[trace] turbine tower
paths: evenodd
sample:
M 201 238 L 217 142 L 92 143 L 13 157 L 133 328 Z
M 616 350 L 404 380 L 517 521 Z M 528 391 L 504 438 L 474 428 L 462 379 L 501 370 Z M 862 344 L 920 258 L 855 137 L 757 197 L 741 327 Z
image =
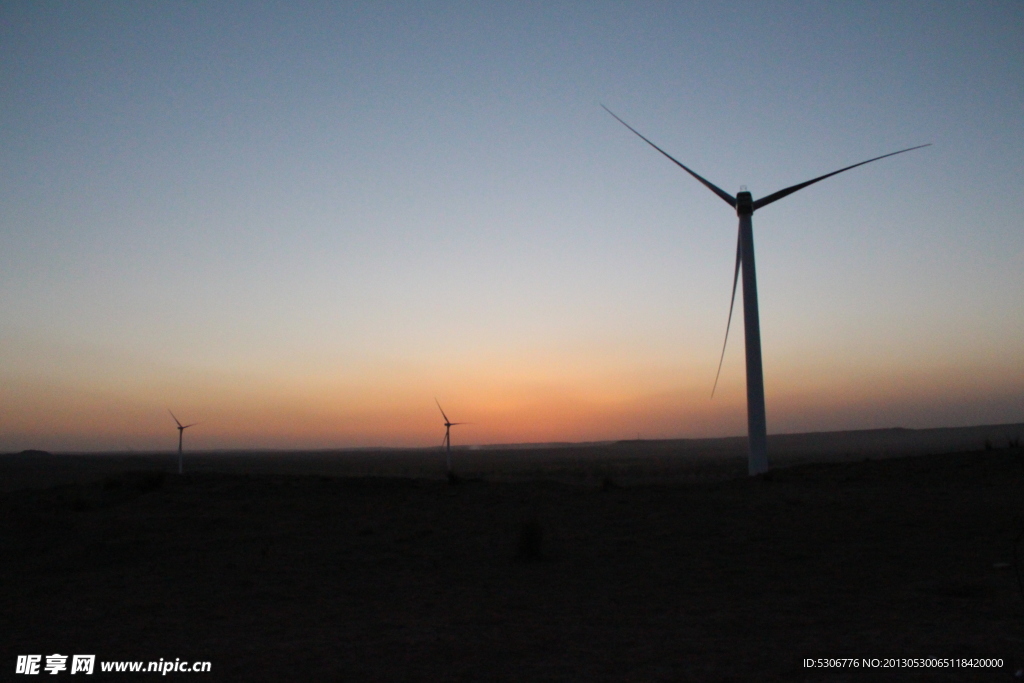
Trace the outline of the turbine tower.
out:
M 766 422 L 758 310 L 752 225 L 752 214 L 757 210 L 810 185 L 843 172 L 880 159 L 929 146 L 930 143 L 909 148 L 872 158 L 781 190 L 754 201 L 751 193 L 743 189 L 734 197 L 691 170 L 652 142 L 603 105 L 608 113 L 643 140 L 688 173 L 736 210 L 739 220 L 737 252 L 729 314 L 722 354 L 718 369 L 720 373 L 729 331 L 739 273 L 743 273 L 743 299 L 746 355 L 746 374 L 749 448 L 748 471 L 751 476 L 768 471 Z M 719 378 L 716 373 L 715 388 Z
M 179 468 L 179 475 L 183 473 L 183 461 L 182 448 L 183 434 L 184 430 L 192 426 L 194 426 L 199 423 L 194 423 L 187 425 L 182 425 L 178 419 L 174 415 L 169 409 L 169 413 L 170 413 L 177 424 L 177 428 L 179 432 L 178 462 Z
M 435 401 L 445 421 L 446 433 L 442 443 L 446 448 L 446 469 L 449 480 L 454 480 L 454 475 L 452 470 L 451 457 L 450 432 L 450 427 L 467 423 L 454 423 L 449 420 L 445 414 L 438 401 L 435 396 Z

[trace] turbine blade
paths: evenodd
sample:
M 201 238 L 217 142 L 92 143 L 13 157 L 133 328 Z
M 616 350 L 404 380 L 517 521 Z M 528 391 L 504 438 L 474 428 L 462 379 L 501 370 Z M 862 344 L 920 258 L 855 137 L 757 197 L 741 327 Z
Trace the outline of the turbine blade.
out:
M 683 169 L 734 208 L 736 207 L 736 199 L 690 169 L 674 158 L 637 131 L 602 104 L 601 106 L 612 116 L 630 130 L 677 165 Z
M 739 273 L 741 265 L 741 247 L 742 243 L 738 232 L 736 262 L 734 272 L 734 278 L 730 303 L 729 313 L 727 321 L 727 325 L 723 347 L 711 397 L 713 399 L 724 360 L 724 356 L 726 348 L 731 321 L 731 317 L 734 309 L 735 298 Z
M 438 406 L 447 424 L 449 421 L 435 396 L 435 402 Z
M 174 416 L 173 412 L 168 409 L 169 414 L 170 413 L 172 417 L 180 429 L 182 426 L 179 420 Z
M 843 168 L 802 183 L 781 190 L 753 202 L 752 207 L 754 211 L 797 191 L 820 181 L 843 172 L 877 160 L 929 146 L 931 146 L 931 142 L 927 144 L 916 146 L 880 156 Z

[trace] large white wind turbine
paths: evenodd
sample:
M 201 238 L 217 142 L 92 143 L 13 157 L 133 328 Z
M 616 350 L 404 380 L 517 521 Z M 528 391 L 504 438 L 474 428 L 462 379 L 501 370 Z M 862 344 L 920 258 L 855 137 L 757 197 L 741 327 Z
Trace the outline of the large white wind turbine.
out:
M 183 461 L 182 448 L 183 434 L 184 430 L 192 426 L 194 426 L 199 423 L 194 423 L 187 425 L 182 425 L 178 419 L 174 416 L 173 412 L 169 411 L 176 423 L 179 434 L 178 460 L 179 468 L 179 474 L 183 474 Z
M 470 423 L 454 423 L 449 420 L 440 405 L 435 396 L 435 402 L 440 410 L 445 421 L 446 433 L 442 443 L 446 448 L 446 469 L 449 480 L 454 480 L 451 459 L 450 428 L 453 426 Z
M 743 298 L 746 356 L 746 370 L 749 450 L 748 471 L 751 476 L 768 471 L 766 423 L 763 380 L 752 227 L 752 213 L 757 210 L 810 185 L 840 173 L 883 158 L 925 147 L 930 144 L 916 146 L 869 159 L 781 190 L 754 201 L 749 191 L 741 191 L 734 197 L 691 170 L 653 143 L 608 109 L 602 105 L 608 113 L 655 149 L 688 173 L 736 210 L 739 220 L 737 254 L 725 341 L 727 341 L 739 272 L 743 272 Z M 721 356 L 724 360 L 725 343 Z M 722 360 L 720 358 L 719 369 L 720 374 Z

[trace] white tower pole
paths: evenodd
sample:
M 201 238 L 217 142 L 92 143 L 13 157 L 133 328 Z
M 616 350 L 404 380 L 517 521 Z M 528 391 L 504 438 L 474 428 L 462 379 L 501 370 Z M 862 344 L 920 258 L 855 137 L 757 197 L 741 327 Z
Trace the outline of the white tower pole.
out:
M 752 213 L 750 209 L 750 193 L 740 192 L 737 197 L 737 211 L 739 215 L 739 224 L 744 313 L 749 456 L 748 461 L 748 473 L 752 476 L 768 471 L 766 416 L 762 362 L 752 224 Z

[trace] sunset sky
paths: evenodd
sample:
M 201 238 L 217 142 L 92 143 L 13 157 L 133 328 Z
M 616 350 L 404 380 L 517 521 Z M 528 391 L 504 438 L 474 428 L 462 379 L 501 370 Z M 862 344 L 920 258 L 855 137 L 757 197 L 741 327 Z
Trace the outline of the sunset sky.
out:
M 729 306 L 737 217 L 728 206 L 609 116 L 602 103 L 671 154 L 733 195 L 745 183 L 756 198 L 864 159 L 925 142 L 933 146 L 862 167 L 810 187 L 754 214 L 754 222 L 769 433 L 888 427 L 933 427 L 1024 422 L 1024 3 L 1009 0 L 977 3 L 359 2 L 300 3 L 10 2 L 0 3 L 0 450 L 171 450 L 178 440 L 169 411 L 198 426 L 185 433 L 190 449 L 440 445 L 444 430 L 434 397 L 454 421 L 453 444 L 724 436 L 746 434 L 742 315 L 735 316 L 718 392 L 710 399 Z

